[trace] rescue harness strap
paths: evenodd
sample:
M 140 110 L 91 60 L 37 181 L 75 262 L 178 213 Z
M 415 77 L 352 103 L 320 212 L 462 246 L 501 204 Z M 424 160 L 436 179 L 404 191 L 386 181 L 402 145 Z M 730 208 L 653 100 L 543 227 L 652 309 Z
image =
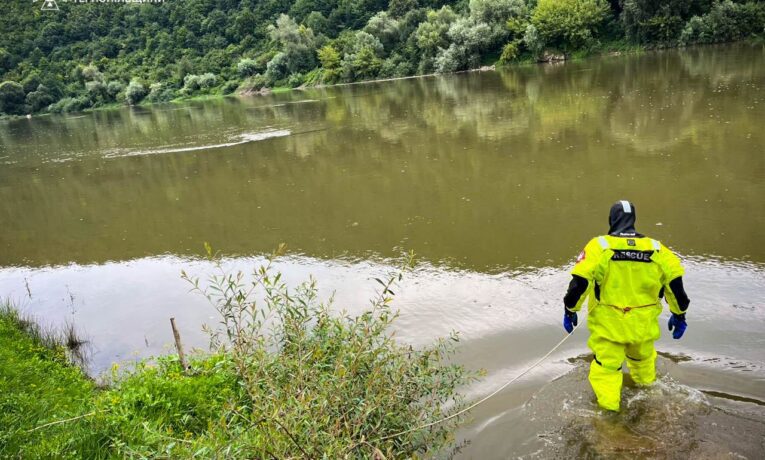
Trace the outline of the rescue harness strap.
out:
M 599 305 L 602 305 L 611 307 L 621 311 L 626 314 L 628 312 L 635 309 L 650 307 L 656 306 L 659 304 L 655 303 L 631 307 L 623 307 L 615 305 L 607 304 L 603 303 L 599 303 Z
M 393 438 L 433 426 L 457 417 L 469 411 L 483 403 L 499 393 L 511 384 L 518 380 L 539 365 L 561 346 L 573 333 L 580 325 L 575 325 L 571 333 L 566 334 L 553 348 L 532 365 L 485 397 L 467 407 L 455 413 L 448 416 L 432 422 L 418 426 L 414 428 L 393 434 L 381 437 L 369 442 L 381 441 Z

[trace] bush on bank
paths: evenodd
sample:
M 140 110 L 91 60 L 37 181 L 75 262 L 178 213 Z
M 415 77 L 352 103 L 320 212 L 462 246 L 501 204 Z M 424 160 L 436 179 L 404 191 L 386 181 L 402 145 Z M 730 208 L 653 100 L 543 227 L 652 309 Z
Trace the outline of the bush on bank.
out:
M 375 455 L 397 458 L 451 451 L 458 419 L 423 430 L 398 434 L 459 410 L 462 400 L 456 389 L 473 379 L 473 375 L 449 360 L 455 338 L 446 339 L 419 350 L 396 343 L 389 328 L 397 315 L 389 308 L 398 274 L 379 281 L 382 289 L 365 312 L 357 316 L 332 314 L 328 304 L 319 303 L 315 284 L 312 280 L 290 290 L 268 265 L 257 270 L 249 281 L 242 273 L 212 276 L 207 284 L 188 278 L 199 292 L 208 297 L 220 314 L 220 328 L 210 329 L 212 353 L 193 357 L 188 370 L 182 369 L 175 355 L 142 362 L 128 370 L 114 366 L 104 389 L 99 389 L 77 368 L 65 363 L 59 345 L 43 345 L 19 329 L 13 319 L 14 311 L 6 308 L 0 317 L 0 352 L 16 358 L 2 361 L 1 397 L 0 456 L 54 457 L 291 458 L 369 458 Z M 87 416 L 48 426 L 44 424 L 83 415 Z
M 43 12 L 27 2 L 10 2 L 0 22 L 0 113 L 9 115 L 79 110 L 119 103 L 161 102 L 183 97 L 257 91 L 262 88 L 291 87 L 464 70 L 501 59 L 500 63 L 534 60 L 546 52 L 580 55 L 614 49 L 730 41 L 765 35 L 765 3 L 749 0 L 387 0 L 291 0 L 278 2 L 205 0 L 140 4 L 59 2 L 60 12 Z

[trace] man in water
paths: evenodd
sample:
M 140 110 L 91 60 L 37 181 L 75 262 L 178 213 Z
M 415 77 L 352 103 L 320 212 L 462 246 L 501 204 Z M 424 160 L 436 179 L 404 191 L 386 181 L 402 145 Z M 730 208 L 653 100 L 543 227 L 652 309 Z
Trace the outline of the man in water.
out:
M 635 207 L 630 201 L 618 201 L 610 210 L 608 235 L 593 238 L 579 255 L 572 271 L 573 276 L 564 299 L 564 327 L 570 334 L 578 322 L 577 314 L 588 297 L 588 327 L 591 334 L 587 344 L 595 355 L 590 367 L 589 379 L 600 406 L 606 410 L 619 411 L 623 375 L 621 370 L 625 357 L 632 379 L 639 385 L 650 385 L 656 380 L 655 369 L 656 354 L 654 343 L 660 336 L 658 317 L 662 310 L 661 297 L 665 298 L 672 314 L 668 326 L 675 340 L 681 338 L 687 326 L 684 315 L 690 303 L 683 287 L 682 277 L 684 271 L 677 256 L 659 242 L 636 232 L 634 225 L 636 220 Z

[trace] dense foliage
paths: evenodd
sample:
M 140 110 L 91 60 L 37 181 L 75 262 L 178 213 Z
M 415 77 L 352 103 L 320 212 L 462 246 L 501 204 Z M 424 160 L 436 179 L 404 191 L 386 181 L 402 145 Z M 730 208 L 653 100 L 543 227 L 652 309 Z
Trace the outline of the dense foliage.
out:
M 25 0 L 11 0 L 0 17 L 0 113 L 19 115 L 39 111 L 69 111 L 118 103 L 135 104 L 147 101 L 156 102 L 203 94 L 227 94 L 239 90 L 245 92 L 277 87 L 343 82 L 462 70 L 493 62 L 536 58 L 547 49 L 565 53 L 594 51 L 609 43 L 664 46 L 727 41 L 763 34 L 765 26 L 765 4 L 749 0 L 388 0 L 166 0 L 161 3 L 84 3 L 59 1 L 60 11 L 40 11 L 39 5 Z
M 446 339 L 417 351 L 394 341 L 390 327 L 396 316 L 389 306 L 399 274 L 391 273 L 368 309 L 358 316 L 333 314 L 328 305 L 319 303 L 313 280 L 290 290 L 266 265 L 247 278 L 242 273 L 214 275 L 207 285 L 188 278 L 197 290 L 205 294 L 220 314 L 220 328 L 210 329 L 212 353 L 192 359 L 188 369 L 183 369 L 175 355 L 141 363 L 125 371 L 114 365 L 106 389 L 98 390 L 77 368 L 66 365 L 62 347 L 53 343 L 45 344 L 23 332 L 12 308 L 0 314 L 0 457 L 45 458 L 407 458 L 417 455 L 449 452 L 458 418 L 424 429 L 416 428 L 462 408 L 457 388 L 470 381 L 470 374 L 461 366 L 450 362 L 453 340 Z

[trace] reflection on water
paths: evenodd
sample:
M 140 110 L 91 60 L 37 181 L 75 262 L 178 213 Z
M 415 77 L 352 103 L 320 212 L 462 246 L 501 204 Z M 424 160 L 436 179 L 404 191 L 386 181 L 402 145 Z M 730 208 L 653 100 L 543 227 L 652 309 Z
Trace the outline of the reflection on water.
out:
M 611 419 L 594 410 L 582 360 L 588 360 L 583 328 L 541 366 L 476 410 L 457 435 L 470 441 L 463 458 L 552 457 L 672 457 L 728 458 L 730 452 L 755 458 L 762 444 L 765 392 L 765 247 L 758 241 L 765 222 L 765 129 L 765 48 L 741 45 L 680 50 L 488 72 L 309 90 L 248 99 L 232 99 L 0 122 L 0 294 L 19 301 L 24 309 L 56 324 L 71 318 L 94 343 L 94 373 L 113 363 L 168 351 L 173 340 L 167 318 L 176 316 L 185 344 L 205 348 L 201 324 L 215 322 L 214 311 L 179 278 L 180 270 L 203 278 L 213 266 L 195 258 L 205 240 L 229 255 L 225 267 L 249 271 L 281 242 L 287 242 L 294 255 L 276 264 L 291 284 L 316 276 L 323 298 L 336 291 L 336 307 L 358 312 L 374 293 L 376 277 L 389 270 L 391 257 L 411 248 L 424 260 L 398 291 L 397 338 L 417 346 L 457 330 L 463 340 L 456 358 L 473 369 L 486 368 L 486 377 L 466 390 L 470 397 L 483 397 L 522 371 L 561 339 L 561 297 L 568 282 L 571 259 L 589 238 L 606 230 L 606 211 L 615 199 L 628 198 L 637 204 L 639 229 L 683 254 L 691 306 L 688 331 L 682 341 L 661 338 L 662 383 L 649 390 L 625 388 L 625 412 Z
M 97 112 L 75 119 L 54 116 L 0 123 L 0 222 L 0 266 L 104 262 L 171 253 L 192 256 L 205 240 L 233 255 L 266 253 L 282 241 L 298 252 L 321 258 L 395 256 L 401 248 L 411 249 L 432 262 L 485 272 L 564 263 L 593 235 L 604 230 L 605 211 L 614 200 L 627 196 L 638 205 L 641 229 L 684 253 L 765 262 L 764 245 L 754 244 L 764 224 L 765 168 L 764 94 L 765 64 L 762 47 L 714 47 L 584 61 L 558 66 L 533 66 L 501 72 L 475 73 L 287 93 L 271 96 Z M 287 133 L 291 135 L 240 143 L 247 133 Z M 122 156 L 138 152 L 154 155 Z

